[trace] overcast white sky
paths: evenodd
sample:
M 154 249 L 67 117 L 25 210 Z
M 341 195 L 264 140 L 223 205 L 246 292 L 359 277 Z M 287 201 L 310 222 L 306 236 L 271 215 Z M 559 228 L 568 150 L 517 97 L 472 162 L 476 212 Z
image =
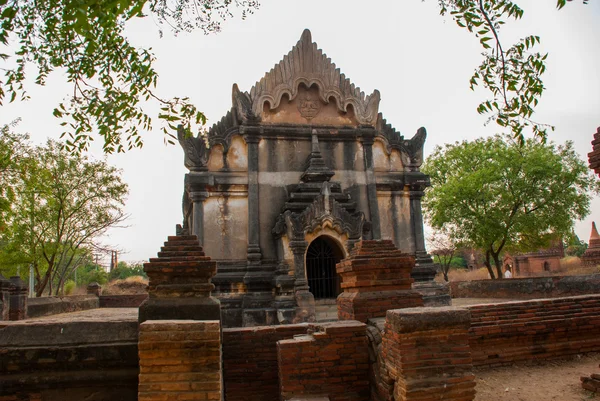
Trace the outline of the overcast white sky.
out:
M 304 27 L 311 30 L 313 39 L 350 79 L 368 94 L 378 88 L 381 93 L 380 111 L 397 130 L 410 138 L 422 125 L 429 131 L 424 154 L 429 155 L 435 145 L 492 134 L 500 131 L 495 125 L 484 127 L 485 118 L 475 113 L 476 105 L 488 94 L 484 91 L 472 92 L 468 89 L 469 78 L 480 61 L 480 48 L 476 38 L 457 26 L 449 17 L 440 17 L 436 0 L 369 1 L 329 0 L 261 0 L 261 8 L 246 20 L 233 19 L 223 25 L 223 33 L 206 36 L 199 32 L 172 37 L 168 32 L 161 40 L 157 27 L 150 17 L 128 25 L 128 34 L 135 44 L 152 47 L 157 58 L 156 67 L 160 75 L 159 92 L 162 97 L 188 96 L 209 118 L 211 124 L 219 120 L 231 106 L 231 87 L 234 82 L 243 90 L 247 90 L 280 60 L 299 39 Z M 590 142 L 600 121 L 600 0 L 585 6 L 580 1 L 569 4 L 561 12 L 555 9 L 556 0 L 517 0 L 526 11 L 523 20 L 511 23 L 500 32 L 506 44 L 529 34 L 539 34 L 542 39 L 541 50 L 549 52 L 548 69 L 544 79 L 547 89 L 535 115 L 536 120 L 555 125 L 557 130 L 550 134 L 550 139 L 560 143 L 571 139 L 584 161 L 591 150 Z M 181 201 L 184 173 L 183 154 L 179 146 L 165 146 L 158 125 L 154 131 L 144 135 L 145 148 L 107 157 L 108 161 L 123 169 L 123 178 L 131 186 L 126 211 L 131 214 L 128 228 L 111 230 L 105 242 L 127 251 L 120 260 L 144 260 L 154 256 L 168 235 L 174 235 L 176 224 L 181 222 Z M 45 88 L 29 86 L 30 101 L 0 107 L 0 125 L 21 117 L 20 131 L 29 132 L 35 142 L 44 142 L 47 137 L 58 138 L 61 131 L 58 120 L 51 116 L 52 110 L 70 90 L 62 75 L 51 75 Z M 588 241 L 592 219 L 600 220 L 600 199 L 594 198 L 589 218 L 576 224 L 576 234 Z M 93 152 L 96 157 L 102 157 L 98 146 Z

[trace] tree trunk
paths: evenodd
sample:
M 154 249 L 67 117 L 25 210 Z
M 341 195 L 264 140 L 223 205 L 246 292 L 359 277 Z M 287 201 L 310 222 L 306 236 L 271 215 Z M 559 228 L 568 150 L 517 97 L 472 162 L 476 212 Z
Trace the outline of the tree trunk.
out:
M 488 249 L 486 252 L 485 259 L 484 263 L 487 269 L 491 279 L 496 279 L 494 272 L 491 266 L 490 256 L 490 252 Z
M 502 271 L 502 267 L 501 262 L 499 258 L 499 252 L 497 253 L 492 253 L 493 258 L 495 263 L 497 273 L 497 277 L 500 279 L 503 279 L 504 277 Z

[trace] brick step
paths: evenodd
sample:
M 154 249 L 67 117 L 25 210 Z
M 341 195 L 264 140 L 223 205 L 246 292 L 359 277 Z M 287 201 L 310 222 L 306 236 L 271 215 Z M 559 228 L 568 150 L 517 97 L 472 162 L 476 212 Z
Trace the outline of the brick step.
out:
M 202 251 L 162 251 L 157 253 L 158 258 L 167 257 L 194 257 L 192 256 L 201 257 L 206 256 L 204 252 Z
M 173 262 L 196 261 L 210 261 L 211 259 L 210 257 L 206 256 L 175 256 L 171 257 L 166 257 L 150 258 L 149 261 L 151 263 L 163 263 Z
M 168 236 L 168 241 L 171 242 L 188 241 L 193 240 L 198 241 L 198 239 L 196 235 L 183 235 L 181 236 Z
M 168 241 L 164 242 L 164 247 L 171 246 L 200 246 L 199 241 L 196 239 L 192 240 L 172 241 Z
M 161 247 L 161 251 L 165 252 L 172 251 L 203 251 L 203 249 L 200 245 L 196 244 L 197 245 L 183 245 L 179 246 L 179 245 L 175 246 L 171 245 Z

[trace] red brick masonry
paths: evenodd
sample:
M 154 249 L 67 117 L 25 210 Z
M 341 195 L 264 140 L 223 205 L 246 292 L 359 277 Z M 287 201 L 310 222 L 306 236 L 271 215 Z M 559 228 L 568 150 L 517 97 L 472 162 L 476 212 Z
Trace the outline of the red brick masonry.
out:
M 277 341 L 284 339 L 291 339 L 294 335 L 307 333 L 308 324 L 291 325 L 269 326 L 242 328 L 229 328 L 223 329 L 223 372 L 225 392 L 225 400 L 232 401 L 279 400 L 279 390 L 277 352 Z
M 401 308 L 415 307 L 423 305 L 422 295 L 410 289 L 413 281 L 410 275 L 415 264 L 414 257 L 399 251 L 394 245 L 392 241 L 386 240 L 375 241 L 371 240 L 358 242 L 350 253 L 349 257 L 337 264 L 336 271 L 341 276 L 343 293 L 337 297 L 338 315 L 339 320 L 357 320 L 365 323 L 369 318 L 384 317 L 387 310 Z
M 471 312 L 471 326 L 469 334 L 472 356 L 474 365 L 485 365 L 502 364 L 520 360 L 543 359 L 600 350 L 600 295 L 595 295 L 584 296 L 482 305 L 476 305 L 468 307 Z
M 468 334 L 470 324 L 469 311 L 465 309 L 446 307 L 414 308 L 388 311 L 381 345 L 380 366 L 381 375 L 377 390 L 379 399 L 388 400 L 393 392 L 393 399 L 399 401 L 431 401 L 435 400 L 472 401 L 475 395 L 475 385 Z
M 368 401 L 370 396 L 369 381 L 369 361 L 366 332 L 366 325 L 356 321 L 326 323 L 313 328 L 318 331 L 311 334 L 300 335 L 288 340 L 282 340 L 277 343 L 281 400 L 285 401 L 300 396 L 328 396 L 330 401 Z
M 138 401 L 166 401 L 221 400 L 222 391 L 221 386 L 221 347 L 220 322 L 214 321 L 166 320 L 146 321 L 140 325 L 139 347 L 140 369 Z

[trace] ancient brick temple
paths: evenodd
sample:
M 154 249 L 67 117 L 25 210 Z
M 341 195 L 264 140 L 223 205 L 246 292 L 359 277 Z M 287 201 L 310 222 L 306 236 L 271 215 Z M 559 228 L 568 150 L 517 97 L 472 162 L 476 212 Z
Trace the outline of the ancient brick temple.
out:
M 581 258 L 583 265 L 588 266 L 595 266 L 600 265 L 600 236 L 598 232 L 595 223 L 596 222 L 592 222 L 592 228 L 589 241 L 588 247 L 584 253 Z
M 231 111 L 209 130 L 207 138 L 178 136 L 185 155 L 186 174 L 183 201 L 183 226 L 180 234 L 197 235 L 206 254 L 217 262 L 217 273 L 212 281 L 216 287 L 214 294 L 221 302 L 222 321 L 225 326 L 246 326 L 289 323 L 314 320 L 315 299 L 335 299 L 340 293 L 340 280 L 335 267 L 360 239 L 391 240 L 398 249 L 415 257 L 416 265 L 412 272 L 416 289 L 424 293 L 426 300 L 441 303 L 449 301 L 449 296 L 433 284 L 434 266 L 425 248 L 421 204 L 424 189 L 430 185 L 429 177 L 418 170 L 422 162 L 426 129 L 420 128 L 412 139 L 406 139 L 387 123 L 379 111 L 380 94 L 377 90 L 367 96 L 348 79 L 312 41 L 310 32 L 305 29 L 300 40 L 286 56 L 246 93 L 233 84 Z

